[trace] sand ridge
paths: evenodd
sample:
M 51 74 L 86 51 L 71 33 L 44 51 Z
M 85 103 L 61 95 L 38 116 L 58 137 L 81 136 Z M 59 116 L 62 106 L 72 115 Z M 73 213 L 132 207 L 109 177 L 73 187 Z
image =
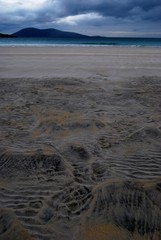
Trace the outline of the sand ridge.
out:
M 1 139 L 1 181 L 5 185 L 1 190 L 1 207 L 13 210 L 17 218 L 33 237 L 40 239 L 69 239 L 74 235 L 76 239 L 80 234 L 83 239 L 99 239 L 99 233 L 103 239 L 115 239 L 117 231 L 121 239 L 125 239 L 130 235 L 132 240 L 133 233 L 138 234 L 146 239 L 146 234 L 158 236 L 160 227 L 160 179 L 160 141 L 161 135 L 159 110 L 160 106 L 160 93 L 161 87 L 159 77 L 134 79 L 131 83 L 124 83 L 120 86 L 110 83 L 106 80 L 101 87 L 100 83 L 93 82 L 76 79 L 47 79 L 43 80 L 31 79 L 1 79 L 1 92 L 3 97 L 1 101 L 1 131 L 3 135 Z M 155 179 L 159 178 L 151 189 L 143 189 L 148 179 Z M 146 221 L 140 231 L 138 226 L 141 221 Z M 97 234 L 91 232 L 96 224 Z M 116 231 L 115 226 L 120 226 L 121 229 Z M 155 201 L 156 211 L 152 207 Z M 148 203 L 151 207 L 146 210 Z M 102 235 L 105 230 L 105 238 Z M 133 221 L 130 226 L 127 224 Z M 111 234 L 113 228 L 115 229 Z

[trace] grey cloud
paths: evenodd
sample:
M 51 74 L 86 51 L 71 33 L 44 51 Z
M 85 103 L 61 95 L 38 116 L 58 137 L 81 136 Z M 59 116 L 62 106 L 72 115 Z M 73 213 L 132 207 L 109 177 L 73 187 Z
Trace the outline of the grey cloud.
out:
M 8 29 L 12 26 L 19 28 L 29 26 L 56 27 L 68 25 L 59 20 L 72 16 L 76 16 L 82 14 L 86 14 L 93 13 L 97 14 L 103 18 L 95 18 L 90 20 L 85 17 L 79 21 L 77 21 L 78 27 L 87 25 L 88 26 L 106 26 L 110 28 L 113 26 L 122 24 L 123 29 L 127 27 L 131 30 L 136 27 L 138 23 L 145 25 L 145 22 L 150 25 L 157 26 L 157 31 L 159 31 L 159 25 L 161 21 L 161 0 L 78 0 L 48 0 L 42 8 L 32 10 L 32 9 L 26 11 L 25 9 L 17 10 L 13 11 L 11 14 L 4 10 L 0 10 L 0 31 L 6 27 Z
M 49 0 L 43 8 L 38 10 L 26 12 L 22 10 L 13 12 L 10 16 L 8 13 L 6 15 L 8 19 L 14 19 L 15 16 L 15 22 L 18 16 L 23 16 L 24 20 L 27 20 L 29 15 L 31 16 L 30 19 L 36 21 L 40 21 L 44 22 L 48 21 L 48 22 L 52 21 L 56 18 L 58 18 L 93 12 L 97 13 L 105 17 L 124 18 L 135 18 L 139 17 L 140 19 L 144 19 L 152 21 L 161 20 L 160 7 L 161 9 L 161 0 L 116 0 L 83 0 L 79 1 L 73 0 Z M 1 16 L 2 16 L 6 13 L 2 13 Z M 2 17 L 0 17 L 0 20 L 2 20 Z
M 137 8 L 141 10 L 140 13 L 140 18 L 144 18 L 146 14 L 146 16 L 147 20 L 148 19 L 148 15 L 150 20 L 154 20 L 157 18 L 153 17 L 155 18 L 152 17 L 154 11 L 154 16 L 156 13 L 156 9 L 161 7 L 161 0 L 150 0 L 152 1 L 144 0 L 121 0 L 123 1 L 117 0 L 96 0 L 90 1 L 84 0 L 77 2 L 74 0 L 60 0 L 61 5 L 63 6 L 64 12 L 61 13 L 64 14 L 69 14 L 74 15 L 82 13 L 91 12 L 91 11 L 96 12 L 104 16 L 111 16 L 117 18 L 130 18 L 137 15 L 133 15 L 134 11 L 132 10 L 137 9 Z M 157 13 L 158 19 L 161 19 L 161 14 L 158 14 L 158 11 Z M 151 14 L 148 13 L 151 12 Z

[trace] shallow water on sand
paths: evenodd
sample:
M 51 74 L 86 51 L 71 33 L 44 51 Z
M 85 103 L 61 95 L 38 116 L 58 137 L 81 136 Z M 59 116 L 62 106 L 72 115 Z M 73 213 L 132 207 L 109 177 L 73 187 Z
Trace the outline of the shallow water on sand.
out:
M 161 123 L 160 105 L 161 101 L 161 79 L 156 77 L 133 78 L 130 82 L 112 81 L 104 76 L 99 76 L 98 80 L 69 78 L 33 79 L 0 79 L 0 122 L 1 139 L 0 146 L 1 155 L 0 160 L 0 222 L 1 226 L 0 233 L 0 239 L 7 239 L 12 235 L 15 239 L 20 236 L 24 239 L 102 239 L 121 239 L 161 239 Z

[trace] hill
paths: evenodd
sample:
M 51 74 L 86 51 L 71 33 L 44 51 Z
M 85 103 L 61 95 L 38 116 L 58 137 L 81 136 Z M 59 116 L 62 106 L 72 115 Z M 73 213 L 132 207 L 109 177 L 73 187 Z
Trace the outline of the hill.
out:
M 90 36 L 87 36 L 85 35 L 72 32 L 61 31 L 56 29 L 46 29 L 28 28 L 24 28 L 26 29 L 21 29 L 21 30 L 16 32 L 11 35 L 24 38 L 29 38 L 90 38 Z

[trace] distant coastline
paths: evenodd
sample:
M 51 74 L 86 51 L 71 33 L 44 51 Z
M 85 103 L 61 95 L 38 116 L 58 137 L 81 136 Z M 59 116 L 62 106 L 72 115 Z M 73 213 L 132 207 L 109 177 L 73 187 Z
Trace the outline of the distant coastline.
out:
M 16 38 L 16 36 L 12 34 L 13 35 L 0 33 L 0 38 Z
M 46 46 L 98 46 L 106 47 L 117 46 L 122 46 L 127 47 L 125 46 L 136 47 L 161 47 L 161 38 L 148 38 L 126 37 L 111 37 L 95 36 L 91 36 L 80 34 L 79 33 L 62 31 L 55 29 L 40 29 L 34 28 L 30 27 L 32 28 L 25 28 L 12 34 L 0 34 L 0 46 L 33 46 L 37 47 Z

